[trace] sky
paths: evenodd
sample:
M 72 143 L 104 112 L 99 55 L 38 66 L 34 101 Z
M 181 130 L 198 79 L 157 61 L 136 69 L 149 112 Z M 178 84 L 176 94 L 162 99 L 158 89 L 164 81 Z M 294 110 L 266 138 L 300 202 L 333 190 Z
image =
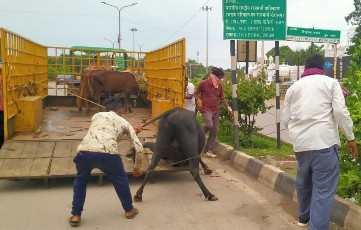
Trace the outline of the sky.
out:
M 132 51 L 150 51 L 157 49 L 182 38 L 186 38 L 186 58 L 195 60 L 206 66 L 207 54 L 207 21 L 208 23 L 208 65 L 221 67 L 226 69 L 231 67 L 230 46 L 230 40 L 223 40 L 223 25 L 222 0 L 125 0 L 121 1 L 105 0 L 105 2 L 120 8 L 135 3 L 136 5 L 123 8 L 120 12 L 121 42 L 121 48 Z M 70 47 L 75 46 L 118 47 L 117 39 L 119 27 L 119 13 L 116 8 L 100 3 L 104 0 L 0 0 L 0 27 L 14 32 L 44 46 Z M 344 17 L 354 11 L 353 0 L 287 0 L 287 26 L 341 31 L 341 45 L 347 44 L 348 40 L 347 34 L 351 26 L 346 23 Z M 306 48 L 311 43 L 303 42 L 280 41 L 280 46 L 287 45 L 293 49 Z M 265 41 L 265 52 L 273 48 L 275 41 Z M 201 9 L 207 6 L 212 9 L 207 11 Z M 243 0 L 249 5 L 253 0 Z M 261 50 L 259 41 L 258 47 L 259 55 Z M 133 27 L 136 31 L 132 32 Z

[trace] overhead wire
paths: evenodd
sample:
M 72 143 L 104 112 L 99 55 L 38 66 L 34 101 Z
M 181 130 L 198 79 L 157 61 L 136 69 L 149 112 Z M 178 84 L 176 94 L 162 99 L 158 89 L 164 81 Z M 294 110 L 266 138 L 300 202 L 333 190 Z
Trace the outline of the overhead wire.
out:
M 184 27 L 195 17 L 202 8 L 203 7 L 211 0 L 207 0 L 192 16 L 175 32 L 167 39 L 158 47 L 162 47 L 167 42 Z
M 18 13 L 37 14 L 50 15 L 55 16 L 53 15 L 66 16 L 91 17 L 94 18 L 94 17 L 105 18 L 112 18 L 113 16 L 92 15 L 88 14 L 74 14 L 70 13 L 50 12 L 52 13 L 46 12 L 33 11 L 15 10 L 1 10 L 0 8 L 0 12 Z M 152 28 L 160 31 L 167 32 L 173 31 L 172 29 L 163 27 L 156 26 L 152 24 L 145 23 L 131 19 L 127 18 L 121 18 L 121 20 L 130 23 L 137 25 L 143 26 L 146 28 Z M 207 0 L 199 9 L 196 13 L 194 13 L 190 19 L 188 19 L 186 23 L 179 29 L 170 36 L 161 46 L 170 39 L 176 34 L 186 25 L 193 19 L 203 6 L 207 4 L 210 0 Z M 206 40 L 203 38 L 198 37 L 200 36 L 189 34 L 191 33 L 183 33 L 185 34 L 193 39 L 202 40 Z M 221 40 L 213 39 L 209 39 L 217 43 L 221 43 L 222 41 Z

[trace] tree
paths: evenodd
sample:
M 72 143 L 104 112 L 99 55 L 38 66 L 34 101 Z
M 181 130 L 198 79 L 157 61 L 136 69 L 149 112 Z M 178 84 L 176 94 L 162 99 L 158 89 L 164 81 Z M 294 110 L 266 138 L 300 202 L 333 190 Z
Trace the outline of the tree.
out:
M 240 145 L 249 147 L 253 145 L 252 138 L 256 133 L 262 129 L 262 128 L 256 126 L 256 117 L 258 114 L 262 114 L 268 111 L 272 106 L 267 106 L 266 101 L 274 97 L 275 93 L 275 85 L 271 84 L 270 86 L 265 84 L 265 78 L 266 80 L 265 72 L 261 72 L 261 74 L 255 77 L 247 78 L 241 73 L 238 74 L 237 85 L 237 93 L 238 115 L 238 119 L 240 127 Z M 233 119 L 227 115 L 227 112 L 225 108 L 221 107 L 221 128 L 226 129 L 226 132 L 231 133 L 231 128 L 233 124 Z M 232 101 L 232 85 L 230 81 L 223 81 L 224 91 L 226 99 L 230 102 Z
M 361 0 L 354 0 L 354 4 L 355 10 L 346 16 L 345 19 L 347 23 L 352 25 L 356 26 L 355 34 L 354 35 L 351 39 L 351 41 L 353 44 L 348 49 L 348 54 L 351 55 L 355 50 L 358 45 L 361 44 Z
M 289 56 L 293 53 L 292 49 L 288 46 L 281 46 L 280 49 L 280 63 L 287 63 L 286 56 L 290 57 Z M 266 53 L 267 58 L 272 57 L 270 56 L 275 57 L 275 48 L 272 48 L 271 50 Z
M 319 54 L 324 55 L 324 45 L 320 45 L 320 46 L 311 44 L 310 46 L 305 49 L 302 49 L 294 51 L 289 47 L 287 46 L 281 46 L 280 49 L 280 64 L 284 63 L 290 65 L 303 65 L 308 56 L 312 54 Z M 269 58 L 270 56 L 275 57 L 275 48 L 273 48 L 265 54 Z
M 358 145 L 358 151 L 361 152 L 361 117 L 360 113 L 361 103 L 360 99 L 361 97 L 361 93 L 360 89 L 361 83 L 361 67 L 360 63 L 361 57 L 361 49 L 360 38 L 359 43 L 354 45 L 350 63 L 348 70 L 343 80 L 343 85 L 349 89 L 350 94 L 345 100 L 353 122 L 355 139 Z M 345 154 L 346 150 L 343 144 L 340 156 L 340 170 L 341 168 L 339 184 L 337 192 L 338 195 L 349 198 L 354 197 L 357 203 L 361 206 L 361 159 L 360 157 L 355 161 L 350 158 L 348 154 Z M 346 143 L 346 139 L 344 135 L 341 135 L 342 143 Z
M 187 75 L 190 79 L 199 78 L 203 78 L 206 72 L 205 68 L 203 64 L 199 63 L 195 60 L 191 59 L 188 59 L 187 64 Z

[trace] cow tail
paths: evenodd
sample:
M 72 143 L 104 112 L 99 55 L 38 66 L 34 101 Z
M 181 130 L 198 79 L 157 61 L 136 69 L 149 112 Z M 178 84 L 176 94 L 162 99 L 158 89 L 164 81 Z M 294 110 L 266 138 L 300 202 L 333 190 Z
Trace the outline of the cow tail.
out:
M 174 112 L 177 108 L 178 110 L 178 107 L 174 107 L 176 108 L 171 109 L 167 111 L 166 111 L 158 116 L 143 124 L 141 127 L 144 127 L 154 122 L 155 121 L 159 120 L 159 119 L 167 116 Z

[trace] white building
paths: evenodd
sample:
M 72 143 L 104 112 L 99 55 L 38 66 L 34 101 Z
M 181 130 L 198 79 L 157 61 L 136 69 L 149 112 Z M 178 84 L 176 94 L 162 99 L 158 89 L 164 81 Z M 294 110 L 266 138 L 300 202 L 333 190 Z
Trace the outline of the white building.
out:
M 304 66 L 291 66 L 286 64 L 283 64 L 279 65 L 279 74 L 281 79 L 285 79 L 293 81 L 295 81 L 299 79 L 304 71 Z M 270 57 L 268 60 L 266 56 L 265 59 L 265 69 L 268 82 L 269 81 L 274 81 L 275 79 L 276 70 L 275 69 L 275 65 L 273 57 Z M 261 70 L 260 60 L 259 59 L 257 63 L 251 63 L 249 67 L 248 72 L 250 76 L 256 76 L 260 74 Z M 298 73 L 298 78 L 297 76 Z

